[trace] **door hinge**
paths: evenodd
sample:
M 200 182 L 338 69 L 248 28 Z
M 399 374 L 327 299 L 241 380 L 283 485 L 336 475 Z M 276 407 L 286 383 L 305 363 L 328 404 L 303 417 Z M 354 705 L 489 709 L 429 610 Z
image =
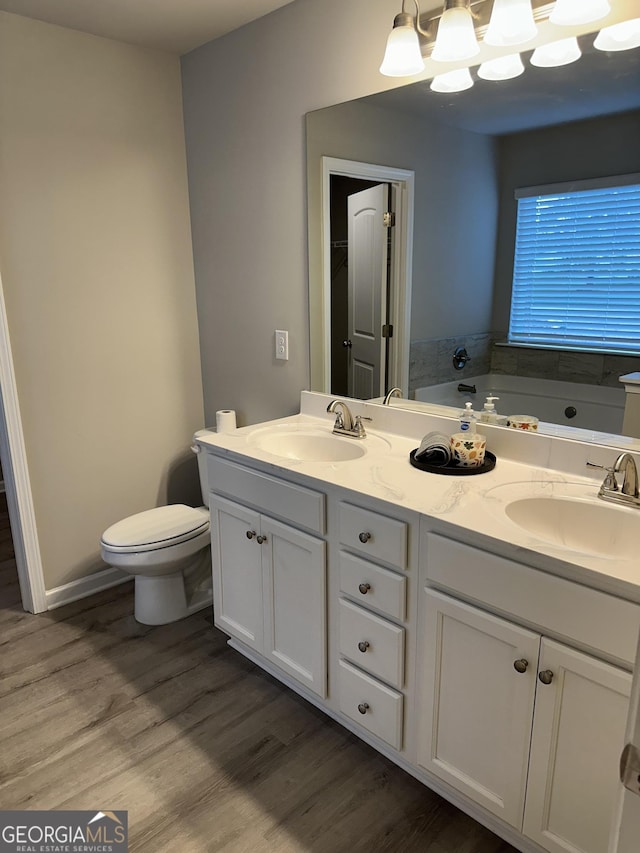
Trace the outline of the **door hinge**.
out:
M 389 212 L 391 211 L 383 213 L 383 223 L 384 227 L 390 228 L 395 226 L 395 212 Z
M 385 324 L 382 328 L 382 338 L 392 338 L 393 334 L 393 324 Z
M 640 796 L 640 751 L 633 744 L 629 743 L 624 747 L 620 760 L 620 779 L 625 788 L 635 794 Z

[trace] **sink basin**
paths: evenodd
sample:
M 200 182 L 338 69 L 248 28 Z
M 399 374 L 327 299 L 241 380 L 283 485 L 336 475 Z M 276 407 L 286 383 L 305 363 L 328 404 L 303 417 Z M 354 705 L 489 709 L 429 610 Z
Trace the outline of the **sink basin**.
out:
M 536 539 L 562 549 L 599 558 L 637 561 L 638 545 L 640 538 L 640 510 L 604 502 L 597 498 L 598 484 L 558 481 L 522 482 L 504 484 L 493 488 L 486 493 L 487 507 Z
M 388 450 L 390 445 L 381 437 L 368 435 L 365 439 L 356 439 L 334 435 L 329 429 L 303 426 L 294 424 L 269 427 L 255 432 L 249 439 L 249 443 L 274 455 L 291 460 L 313 462 L 344 462 L 360 458 L 373 448 L 380 450 Z

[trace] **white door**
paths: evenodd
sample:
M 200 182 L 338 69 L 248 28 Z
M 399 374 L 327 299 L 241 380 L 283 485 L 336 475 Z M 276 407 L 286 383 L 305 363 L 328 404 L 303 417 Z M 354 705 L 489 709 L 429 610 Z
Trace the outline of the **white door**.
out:
M 618 805 L 609 849 L 609 853 L 638 853 L 640 846 L 640 766 L 632 761 L 627 776 L 630 787 L 634 789 L 635 793 L 618 784 Z M 639 643 L 633 678 L 630 707 L 627 720 L 626 743 L 640 755 L 640 643 Z
M 551 853 L 607 853 L 617 792 L 618 758 L 623 743 L 631 681 L 631 677 L 627 672 L 551 640 L 542 639 L 539 669 L 540 675 L 537 688 L 523 833 Z M 640 839 L 636 839 L 635 851 L 640 850 Z
M 540 635 L 431 590 L 426 590 L 425 631 L 421 646 L 422 664 L 421 705 L 418 757 L 419 764 L 519 830 L 522 824 L 531 728 L 532 724 Z
M 369 399 L 385 393 L 386 339 L 382 335 L 382 325 L 387 322 L 388 257 L 387 245 L 388 229 L 384 223 L 384 213 L 388 211 L 389 187 L 385 184 L 381 184 L 348 197 L 348 240 L 349 250 L 348 273 L 348 320 L 350 356 L 348 379 L 348 396 L 360 399 Z
M 326 697 L 326 545 L 324 541 L 273 520 L 262 517 L 262 544 L 265 592 L 264 654 L 282 669 L 319 696 Z

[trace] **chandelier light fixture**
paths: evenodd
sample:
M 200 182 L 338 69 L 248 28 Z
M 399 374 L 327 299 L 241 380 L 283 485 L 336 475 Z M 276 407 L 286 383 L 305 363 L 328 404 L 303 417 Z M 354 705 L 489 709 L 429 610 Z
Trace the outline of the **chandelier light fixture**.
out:
M 468 0 L 445 0 L 444 9 L 438 27 L 436 40 L 432 55 L 433 60 L 439 62 L 453 62 L 465 60 L 473 57 L 481 51 L 478 43 Z
M 380 70 L 382 74 L 394 77 L 409 77 L 422 74 L 426 71 L 425 56 L 445 66 L 443 73 L 436 73 L 430 85 L 432 91 L 448 93 L 462 91 L 475 85 L 469 68 L 446 70 L 446 63 L 464 63 L 481 53 L 478 32 L 489 49 L 509 48 L 527 44 L 537 37 L 536 20 L 545 19 L 558 30 L 551 42 L 536 47 L 531 56 L 530 64 L 543 68 L 562 66 L 577 61 L 582 53 L 576 36 L 564 37 L 562 30 L 564 26 L 579 26 L 603 19 L 611 12 L 610 0 L 557 0 L 552 4 L 538 0 L 444 0 L 441 15 L 431 15 L 425 30 L 421 25 L 419 0 L 402 0 L 402 10 L 395 17 Z M 621 51 L 640 47 L 640 17 L 605 27 L 597 35 L 593 46 L 602 51 Z M 477 70 L 478 78 L 490 81 L 509 80 L 521 75 L 525 69 L 520 50 L 482 61 Z M 411 13 L 405 8 L 408 1 L 412 7 Z
M 621 51 L 635 48 L 640 46 L 640 18 L 636 18 L 631 20 L 619 23 L 602 29 L 596 38 L 594 44 L 594 48 L 604 51 Z
M 532 65 L 545 68 L 552 67 L 557 67 L 569 64 L 579 59 L 581 55 L 581 51 L 576 37 L 570 37 L 547 44 L 541 46 L 535 49 L 530 61 Z
M 551 23 L 563 26 L 578 25 L 584 24 L 599 20 L 609 14 L 611 10 L 609 0 L 556 0 L 556 4 L 549 17 Z
M 530 0 L 494 0 L 489 26 L 484 37 L 484 43 L 494 46 L 513 46 L 523 44 L 535 38 L 537 31 Z
M 495 81 L 512 79 L 521 75 L 526 70 L 520 55 L 521 54 L 517 53 L 484 62 L 478 68 L 478 76 L 484 80 Z

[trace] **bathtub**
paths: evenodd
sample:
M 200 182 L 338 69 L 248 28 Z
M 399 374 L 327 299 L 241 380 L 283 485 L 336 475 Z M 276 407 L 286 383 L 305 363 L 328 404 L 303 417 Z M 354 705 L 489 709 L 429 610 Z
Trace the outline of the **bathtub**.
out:
M 623 387 L 618 388 L 498 374 L 487 374 L 416 389 L 414 400 L 463 410 L 465 402 L 472 401 L 477 415 L 482 411 L 486 397 L 490 394 L 499 398 L 495 403 L 496 411 L 501 415 L 533 415 L 543 422 L 608 433 L 621 434 L 625 402 L 625 393 Z M 475 386 L 476 392 L 459 391 L 457 386 L 461 384 Z

